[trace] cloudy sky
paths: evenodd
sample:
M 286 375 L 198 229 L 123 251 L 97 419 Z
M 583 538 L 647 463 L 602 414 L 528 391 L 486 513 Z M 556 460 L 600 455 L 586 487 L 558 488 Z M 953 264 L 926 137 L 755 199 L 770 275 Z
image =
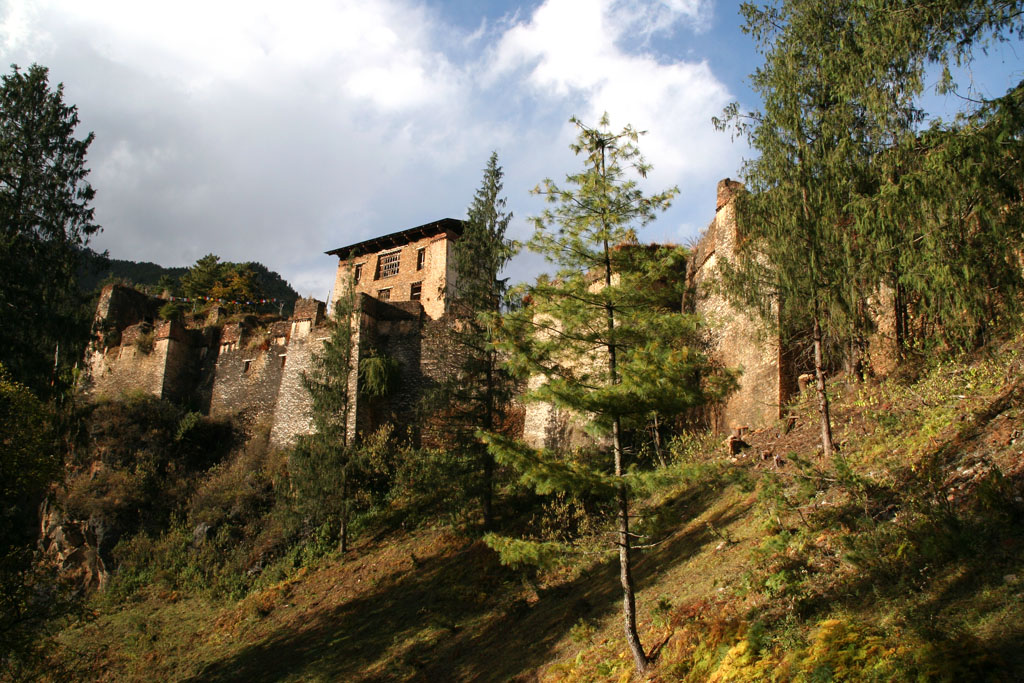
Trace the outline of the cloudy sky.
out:
M 0 53 L 4 65 L 40 63 L 51 68 L 51 83 L 64 82 L 66 102 L 78 105 L 82 133 L 96 132 L 89 156 L 97 219 L 104 231 L 92 244 L 116 257 L 186 266 L 210 251 L 230 261 L 259 261 L 286 277 L 301 294 L 327 297 L 336 263 L 324 251 L 444 217 L 463 217 L 491 150 L 498 151 L 516 238 L 528 237 L 527 218 L 541 207 L 528 191 L 544 177 L 560 178 L 579 167 L 567 145 L 575 135 L 567 119 L 573 115 L 593 124 L 606 111 L 616 129 L 627 123 L 649 132 L 640 147 L 654 168 L 645 185 L 655 191 L 677 184 L 681 191 L 672 209 L 645 230 L 646 239 L 684 242 L 696 236 L 714 214 L 714 188 L 720 177 L 736 177 L 747 148 L 713 129 L 709 120 L 731 101 L 756 107 L 744 79 L 758 62 L 751 42 L 739 29 L 738 2 L 702 0 L 550 0 L 527 2 L 461 0 L 182 0 L 172 3 L 135 0 L 0 0 Z M 1022 50 L 1015 44 L 995 51 L 975 87 L 999 95 L 1020 78 Z M 525 257 L 514 264 L 513 279 L 533 276 L 541 265 Z

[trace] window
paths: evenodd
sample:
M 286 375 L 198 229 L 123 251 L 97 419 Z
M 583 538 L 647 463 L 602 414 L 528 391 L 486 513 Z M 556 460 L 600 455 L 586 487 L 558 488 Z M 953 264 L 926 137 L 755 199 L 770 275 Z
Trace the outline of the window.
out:
M 377 293 L 377 297 L 379 300 L 386 301 L 390 300 L 391 296 L 391 288 L 386 288 L 384 289 L 380 289 Z
M 400 263 L 400 250 L 382 254 L 378 259 L 378 279 L 390 277 L 398 274 Z
M 411 284 L 410 289 L 410 301 L 419 301 L 421 298 L 421 294 L 422 282 L 416 282 Z
M 252 360 L 244 360 L 243 363 L 243 373 L 244 373 L 248 374 L 251 368 Z
M 417 251 L 417 262 L 416 269 L 417 271 L 422 270 L 425 264 L 425 248 L 418 248 Z
M 355 264 L 354 269 L 353 278 L 354 284 L 358 284 L 360 282 L 362 271 L 363 264 Z
M 286 360 L 286 356 L 285 354 L 281 354 L 279 355 L 281 368 L 285 367 Z

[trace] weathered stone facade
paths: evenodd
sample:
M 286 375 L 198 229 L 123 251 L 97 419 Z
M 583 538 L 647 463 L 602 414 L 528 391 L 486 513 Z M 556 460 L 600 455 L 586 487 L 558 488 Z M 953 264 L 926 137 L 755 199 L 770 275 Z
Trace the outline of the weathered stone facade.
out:
M 114 397 L 137 391 L 193 406 L 206 413 L 219 416 L 240 416 L 247 425 L 268 427 L 273 445 L 287 446 L 297 435 L 310 432 L 309 399 L 301 381 L 302 373 L 310 368 L 312 353 L 326 336 L 324 303 L 311 299 L 299 299 L 290 320 L 273 323 L 265 329 L 257 329 L 254 319 L 216 324 L 225 317 L 215 309 L 202 328 L 192 330 L 179 321 L 153 320 L 162 301 L 117 284 L 103 289 L 97 311 L 97 327 L 101 332 L 87 354 L 82 390 L 89 398 Z
M 331 305 L 353 282 L 356 294 L 365 294 L 375 299 L 393 302 L 419 302 L 427 316 L 435 320 L 443 316 L 457 277 L 452 264 L 452 244 L 463 231 L 462 221 L 448 218 L 326 252 L 338 257 L 339 261 Z
M 323 303 L 311 299 L 297 301 L 292 318 L 258 329 L 246 322 L 224 322 L 223 311 L 213 311 L 202 329 L 188 329 L 180 323 L 154 320 L 161 302 L 124 287 L 107 287 L 101 296 L 97 317 L 106 344 L 98 338 L 87 359 L 86 393 L 95 397 L 135 390 L 193 404 L 212 415 L 240 415 L 248 424 L 268 427 L 272 445 L 283 447 L 312 430 L 311 401 L 302 377 L 313 370 L 314 356 L 330 333 Z M 349 383 L 352 399 L 349 433 L 368 433 L 387 420 L 415 438 L 425 418 L 417 411 L 420 399 L 452 370 L 454 360 L 444 329 L 451 324 L 446 309 L 456 277 L 452 266 L 451 247 L 462 231 L 462 221 L 445 219 L 327 252 L 339 258 L 333 300 L 354 282 L 357 304 L 353 342 L 359 359 L 373 352 L 398 361 L 397 389 L 389 397 L 369 398 L 360 391 L 358 370 L 351 373 Z M 685 276 L 695 295 L 689 305 L 707 320 L 711 356 L 725 367 L 740 369 L 739 389 L 712 415 L 712 426 L 720 430 L 765 426 L 780 417 L 780 408 L 795 389 L 795 372 L 778 339 L 755 316 L 736 309 L 710 286 L 722 260 L 731 257 L 739 243 L 734 198 L 742 186 L 727 179 L 719 182 L 716 215 L 693 251 Z M 523 436 L 535 446 L 576 445 L 588 440 L 585 417 L 568 415 L 544 404 L 529 404 L 523 418 Z
M 773 333 L 753 314 L 736 309 L 712 286 L 722 259 L 732 258 L 739 241 L 734 199 L 743 185 L 725 178 L 718 185 L 715 216 L 692 251 L 685 275 L 693 297 L 683 305 L 705 319 L 710 356 L 723 367 L 740 370 L 739 387 L 723 405 L 711 407 L 708 416 L 711 428 L 721 432 L 743 427 L 756 428 L 770 424 L 779 418 L 781 408 L 794 392 L 796 383 L 792 363 L 779 342 L 778 333 Z M 594 441 L 586 430 L 586 416 L 573 414 L 546 403 L 532 402 L 525 407 L 524 440 L 533 447 L 573 447 Z M 544 379 L 538 376 L 530 379 L 528 388 L 533 389 Z
M 706 320 L 711 357 L 725 367 L 740 370 L 739 387 L 721 407 L 712 412 L 712 427 L 719 431 L 763 427 L 781 418 L 780 409 L 795 391 L 796 380 L 793 365 L 778 336 L 753 314 L 736 308 L 710 285 L 716 277 L 720 263 L 733 256 L 741 238 L 737 228 L 735 200 L 737 193 L 743 191 L 742 185 L 727 178 L 718 183 L 715 216 L 694 248 L 691 257 L 688 278 L 694 294 L 692 309 Z
M 141 305 L 140 293 L 119 285 L 103 288 L 97 313 L 112 316 L 100 318 L 100 338 L 96 340 L 86 359 L 86 392 L 94 396 L 116 396 L 127 392 L 138 391 L 178 401 L 188 399 L 199 378 L 205 353 L 197 351 L 206 347 L 209 335 L 205 331 L 189 330 L 176 321 L 154 321 L 153 311 L 158 307 L 159 299 L 151 305 Z

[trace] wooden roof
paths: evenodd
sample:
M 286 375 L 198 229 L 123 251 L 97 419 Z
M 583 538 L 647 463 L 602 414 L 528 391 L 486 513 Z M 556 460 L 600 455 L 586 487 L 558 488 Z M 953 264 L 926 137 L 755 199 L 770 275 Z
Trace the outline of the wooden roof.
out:
M 401 246 L 425 237 L 446 233 L 455 238 L 463 233 L 463 221 L 451 218 L 445 218 L 436 221 L 371 239 L 325 252 L 329 255 L 335 255 L 342 259 L 351 258 L 392 248 Z

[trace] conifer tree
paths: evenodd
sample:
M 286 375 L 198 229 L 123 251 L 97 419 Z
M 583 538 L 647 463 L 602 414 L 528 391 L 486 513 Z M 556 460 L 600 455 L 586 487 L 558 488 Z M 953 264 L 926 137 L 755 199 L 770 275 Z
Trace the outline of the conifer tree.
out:
M 79 358 L 88 335 L 88 312 L 83 309 L 74 277 L 82 249 L 100 228 L 93 221 L 93 190 L 87 181 L 86 154 L 94 136 L 74 137 L 79 121 L 76 106 L 64 104 L 62 84 L 50 89 L 47 68 L 35 64 L 23 72 L 15 65 L 12 74 L 4 75 L 0 87 L 0 357 L 14 379 L 27 385 L 42 396 L 64 387 L 65 373 Z
M 493 520 L 494 459 L 476 433 L 479 429 L 491 433 L 503 424 L 514 381 L 501 363 L 493 343 L 494 324 L 507 289 L 507 280 L 497 276 L 516 252 L 516 244 L 504 236 L 513 214 L 505 210 L 506 199 L 501 196 L 503 172 L 496 152 L 489 157 L 481 183 L 468 210 L 463 232 L 451 250 L 457 277 L 449 310 L 451 323 L 448 333 L 456 366 L 449 379 L 441 387 L 437 398 L 446 406 L 445 427 L 479 479 L 471 488 L 477 489 L 485 528 L 490 528 Z
M 751 77 L 764 102 L 762 111 L 742 116 L 733 104 L 725 117 L 747 136 L 760 155 L 745 166 L 745 178 L 752 194 L 741 202 L 738 218 L 745 240 L 739 259 L 723 270 L 734 298 L 758 306 L 770 318 L 797 328 L 805 318 L 814 340 L 823 451 L 831 452 L 831 432 L 822 369 L 828 347 L 845 349 L 854 368 L 873 326 L 867 302 L 892 293 L 897 349 L 906 346 L 912 309 L 920 329 L 938 330 L 947 347 L 961 345 L 985 329 L 988 322 L 1014 309 L 1021 278 L 1011 248 L 1020 232 L 1014 228 L 1021 188 L 1012 181 L 1021 157 L 1019 99 L 1011 94 L 952 125 L 938 123 L 923 134 L 919 129 L 927 114 L 919 107 L 927 63 L 969 60 L 971 46 L 1024 28 L 1019 2 L 996 3 L 968 0 L 893 3 L 884 7 L 864 0 L 783 0 L 763 6 L 744 5 L 745 30 L 756 38 L 766 62 Z
M 614 509 L 625 634 L 638 672 L 650 664 L 637 632 L 632 562 L 634 533 L 630 529 L 630 475 L 625 433 L 631 425 L 641 425 L 653 410 L 669 416 L 705 401 L 711 383 L 701 378 L 707 368 L 704 357 L 686 342 L 695 338 L 695 319 L 679 312 L 679 298 L 665 295 L 660 286 L 671 286 L 672 279 L 656 280 L 660 268 L 678 271 L 683 253 L 678 249 L 639 246 L 634 230 L 646 224 L 669 205 L 676 188 L 646 197 L 629 173 L 645 176 L 648 169 L 635 146 L 640 133 L 629 127 L 618 133 L 609 131 L 607 116 L 593 129 L 573 119 L 580 131 L 572 150 L 584 160 L 584 170 L 568 176 L 563 186 L 547 179 L 535 190 L 553 205 L 534 221 L 536 230 L 528 246 L 558 267 L 555 278 L 542 277 L 519 292 L 525 304 L 503 317 L 500 335 L 511 366 L 520 377 L 543 377 L 525 399 L 549 402 L 588 419 L 596 442 L 581 454 L 538 450 L 494 433 L 485 436 L 497 460 L 518 470 L 522 481 L 543 495 L 559 492 L 604 498 Z M 488 540 L 506 562 L 539 561 L 568 551 L 567 547 L 489 535 Z
M 331 334 L 313 360 L 314 371 L 303 376 L 303 382 L 312 399 L 311 413 L 315 429 L 313 434 L 300 438 L 292 454 L 289 465 L 299 510 L 313 523 L 327 523 L 338 528 L 338 549 L 344 553 L 348 548 L 349 523 L 359 460 L 359 455 L 350 424 L 354 402 L 356 359 L 353 330 L 355 309 L 354 287 L 350 287 L 336 298 L 333 316 L 329 319 Z
M 781 325 L 785 340 L 806 320 L 812 341 L 823 455 L 831 456 L 835 449 L 825 377 L 827 341 L 830 334 L 843 347 L 863 334 L 866 322 L 862 304 L 870 289 L 857 250 L 856 235 L 848 230 L 847 208 L 864 176 L 873 140 L 864 101 L 847 86 L 864 75 L 864 69 L 848 75 L 855 64 L 842 61 L 841 44 L 852 39 L 856 24 L 850 21 L 847 0 L 787 0 L 778 6 L 744 5 L 745 31 L 754 35 L 765 62 L 750 77 L 754 89 L 762 98 L 762 110 L 744 117 L 734 104 L 727 108 L 725 121 L 715 121 L 720 128 L 733 123 L 759 155 L 745 164 L 744 179 L 751 192 L 739 198 L 737 218 L 744 241 L 734 260 L 722 266 L 723 279 L 733 299 L 756 308 L 771 323 Z

